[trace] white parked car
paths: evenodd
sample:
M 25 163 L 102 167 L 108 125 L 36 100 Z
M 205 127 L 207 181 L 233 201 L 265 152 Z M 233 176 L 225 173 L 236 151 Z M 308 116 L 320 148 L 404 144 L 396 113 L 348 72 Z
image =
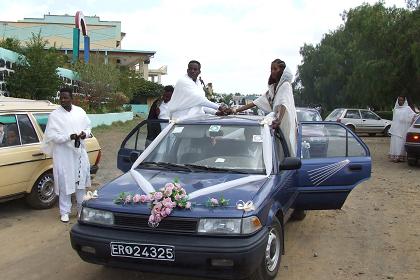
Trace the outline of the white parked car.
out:
M 409 129 L 407 133 L 405 147 L 407 154 L 407 161 L 409 165 L 416 165 L 417 163 L 420 159 L 420 116 L 419 116 Z
M 336 121 L 341 123 L 345 125 L 350 128 L 353 132 L 360 133 L 367 133 L 371 136 L 374 136 L 378 133 L 388 136 L 388 132 L 391 125 L 392 121 L 383 119 L 373 112 L 369 110 L 365 109 L 349 109 L 339 108 L 331 112 L 324 121 Z

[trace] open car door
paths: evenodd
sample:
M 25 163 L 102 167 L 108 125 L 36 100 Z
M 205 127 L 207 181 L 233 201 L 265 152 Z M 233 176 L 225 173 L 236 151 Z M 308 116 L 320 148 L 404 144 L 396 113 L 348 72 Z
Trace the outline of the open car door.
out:
M 155 120 L 145 120 L 139 123 L 126 137 L 123 141 L 118 152 L 117 164 L 117 168 L 126 173 L 130 169 L 132 165 L 139 156 L 145 149 L 157 136 L 166 125 L 168 125 L 168 120 L 153 119 Z
M 302 162 L 302 166 L 298 173 L 298 196 L 295 202 L 295 209 L 312 210 L 340 209 L 344 203 L 348 195 L 354 187 L 371 176 L 371 159 L 369 150 L 362 140 L 342 124 L 330 122 L 302 122 L 299 127 L 298 140 L 298 154 L 301 158 Z

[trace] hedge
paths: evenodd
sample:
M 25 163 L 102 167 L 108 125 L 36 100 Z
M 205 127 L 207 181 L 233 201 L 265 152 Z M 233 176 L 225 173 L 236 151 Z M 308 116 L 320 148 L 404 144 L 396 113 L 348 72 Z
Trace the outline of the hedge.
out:
M 392 120 L 393 116 L 393 112 L 391 111 L 373 111 L 382 118 L 384 119 L 391 120 Z

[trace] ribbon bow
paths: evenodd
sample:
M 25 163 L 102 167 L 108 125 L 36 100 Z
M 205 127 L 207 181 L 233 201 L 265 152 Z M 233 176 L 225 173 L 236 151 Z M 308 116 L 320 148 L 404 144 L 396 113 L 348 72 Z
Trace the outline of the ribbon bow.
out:
M 86 200 L 95 199 L 93 198 L 98 198 L 98 194 L 96 189 L 95 191 L 91 192 L 93 191 L 89 191 L 84 195 L 83 199 L 84 201 Z
M 244 201 L 240 200 L 239 200 L 236 205 L 236 209 L 240 210 L 244 210 L 242 211 L 247 212 L 255 210 L 255 206 L 254 206 L 252 201 L 248 201 L 245 203 Z
M 262 120 L 260 122 L 261 125 L 266 125 L 266 124 L 270 126 L 274 120 L 275 118 L 271 116 L 267 116 Z

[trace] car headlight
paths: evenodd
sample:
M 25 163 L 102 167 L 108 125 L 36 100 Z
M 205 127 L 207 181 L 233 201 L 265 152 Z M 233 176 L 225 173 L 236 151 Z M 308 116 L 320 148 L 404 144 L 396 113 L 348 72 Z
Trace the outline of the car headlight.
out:
M 113 225 L 114 223 L 114 216 L 112 212 L 101 210 L 85 207 L 83 207 L 80 216 L 80 221 L 87 223 L 97 224 L 106 225 Z
M 230 219 L 220 218 L 214 218 L 200 219 L 198 230 L 199 233 L 216 234 L 250 234 L 260 229 L 261 228 L 261 224 L 258 218 L 253 216 L 241 219 L 239 218 Z

